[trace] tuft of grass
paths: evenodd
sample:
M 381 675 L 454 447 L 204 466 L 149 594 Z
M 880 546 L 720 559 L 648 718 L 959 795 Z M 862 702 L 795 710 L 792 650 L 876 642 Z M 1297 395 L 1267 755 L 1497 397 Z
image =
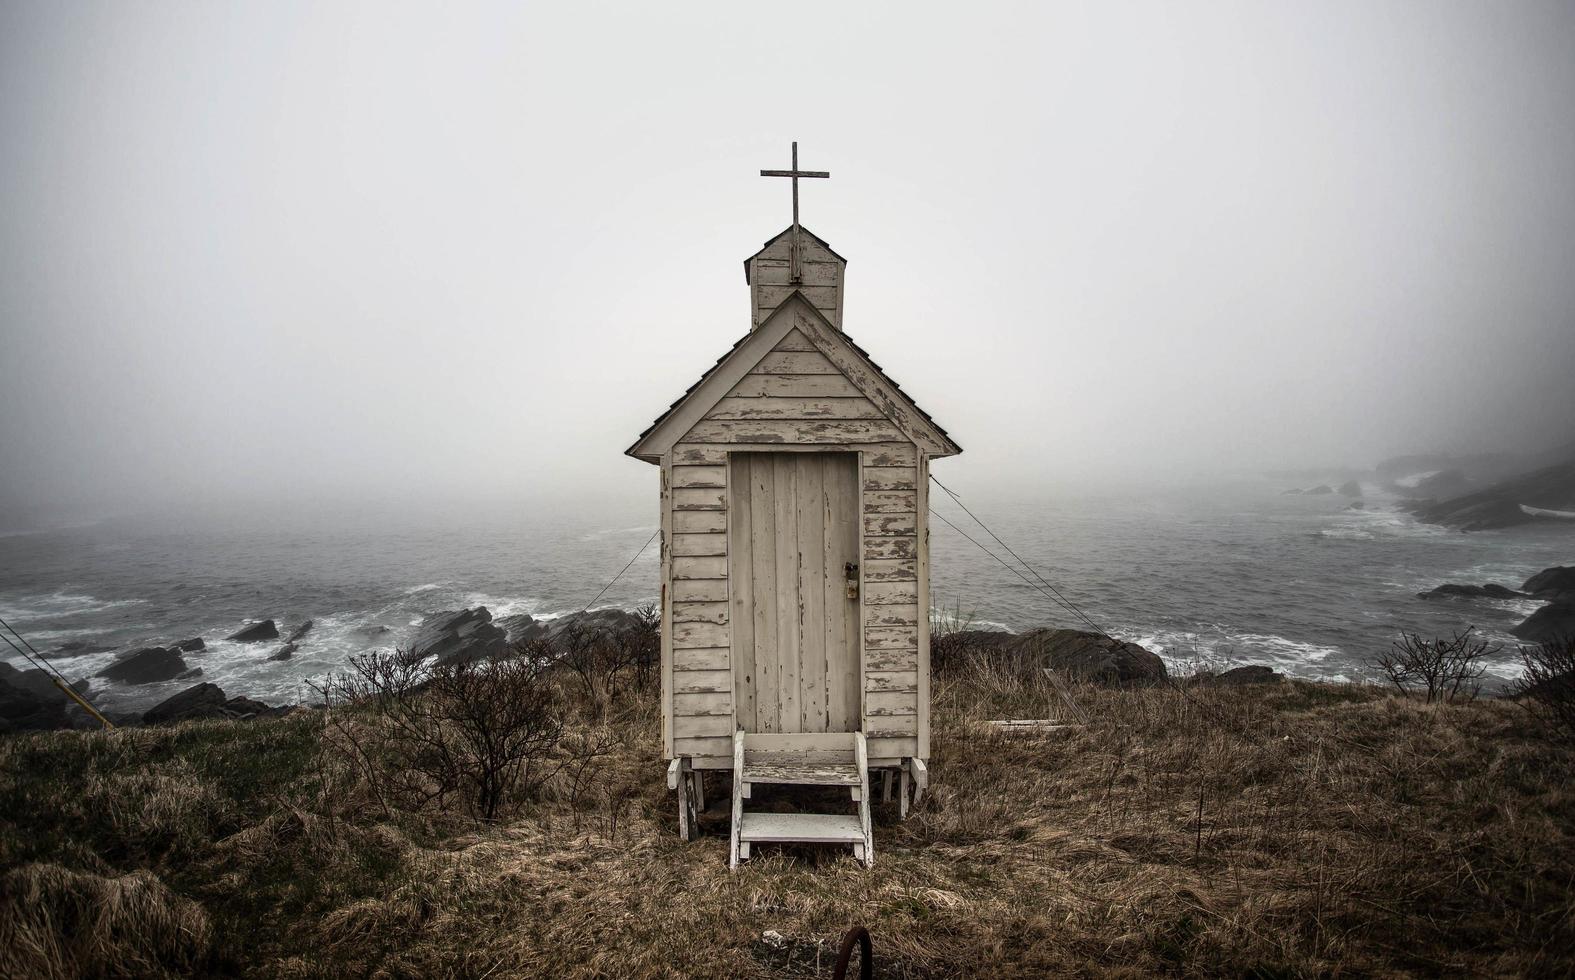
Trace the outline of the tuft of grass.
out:
M 320 713 L 249 722 L 202 722 L 158 730 L 32 735 L 1 739 L 0 957 L 0 974 L 36 976 L 210 973 L 262 977 L 474 976 L 509 977 L 827 977 L 842 933 L 855 922 L 872 930 L 879 977 L 1470 975 L 1563 976 L 1575 971 L 1575 754 L 1513 703 L 1429 704 L 1369 687 L 1288 682 L 1255 688 L 1073 689 L 1091 722 L 1032 738 L 1002 736 L 983 723 L 992 718 L 1053 717 L 1060 696 L 1032 662 L 983 648 L 958 650 L 934 680 L 932 792 L 904 823 L 890 804 L 877 807 L 877 864 L 868 871 L 834 849 L 767 848 L 737 873 L 727 871 L 727 777 L 710 776 L 700 841 L 684 844 L 662 776 L 656 692 L 640 687 L 570 707 L 571 738 L 598 738 L 609 748 L 508 819 L 480 824 L 459 807 L 387 814 L 343 757 L 323 749 Z

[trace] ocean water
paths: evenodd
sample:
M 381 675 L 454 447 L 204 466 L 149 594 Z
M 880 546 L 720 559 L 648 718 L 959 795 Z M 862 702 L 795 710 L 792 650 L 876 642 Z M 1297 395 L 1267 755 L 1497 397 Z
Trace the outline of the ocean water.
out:
M 354 652 L 400 643 L 423 615 L 484 604 L 497 616 L 522 612 L 548 617 L 584 607 L 656 530 L 655 507 L 630 494 L 636 502 L 573 515 L 536 510 L 410 509 L 400 513 L 357 510 L 283 516 L 129 518 L 0 534 L 0 614 L 46 653 L 65 642 L 91 642 L 120 650 L 202 636 L 209 648 L 186 659 L 228 692 L 284 703 L 310 699 L 310 683 L 340 668 Z M 1403 630 L 1438 635 L 1470 625 L 1507 646 L 1491 669 L 1499 678 L 1515 675 L 1512 626 L 1539 605 L 1532 601 L 1422 601 L 1414 593 L 1447 581 L 1515 585 L 1545 566 L 1575 563 L 1575 527 L 1554 523 L 1471 535 L 1417 523 L 1370 487 L 1364 510 L 1352 510 L 1343 496 L 1284 496 L 1284 483 L 1249 479 L 1207 486 L 1083 494 L 1003 495 L 970 487 L 964 473 L 947 480 L 973 511 L 1093 621 L 1115 635 L 1142 643 L 1182 668 L 1263 662 L 1296 676 L 1342 680 L 1366 679 L 1369 661 Z M 1081 625 L 1074 617 L 939 520 L 932 522 L 932 600 L 944 614 L 986 629 Z M 291 661 L 267 662 L 275 643 L 237 644 L 219 639 L 258 618 L 274 618 L 284 631 L 308 617 L 316 623 Z M 657 598 L 655 544 L 596 605 L 632 607 Z M 115 710 L 148 706 L 192 681 L 133 687 L 94 683 L 95 699 Z M 1008 556 L 949 499 L 936 490 L 931 505 L 975 539 Z M 56 660 L 70 678 L 90 675 L 114 658 L 111 651 Z

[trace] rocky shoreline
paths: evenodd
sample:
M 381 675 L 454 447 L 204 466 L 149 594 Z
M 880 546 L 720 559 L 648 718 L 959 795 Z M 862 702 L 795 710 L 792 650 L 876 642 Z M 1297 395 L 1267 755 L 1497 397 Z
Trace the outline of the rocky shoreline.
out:
M 1508 632 L 1520 639 L 1532 643 L 1542 643 L 1575 635 L 1575 566 L 1555 566 L 1533 575 L 1516 590 L 1496 583 L 1478 584 L 1446 583 L 1426 592 L 1417 593 L 1423 600 L 1534 599 L 1546 603 Z
M 507 657 L 529 644 L 553 644 L 572 631 L 608 632 L 638 627 L 642 622 L 638 614 L 617 609 L 587 611 L 541 620 L 524 613 L 494 620 L 486 606 L 430 614 L 418 625 L 402 648 L 413 657 L 438 664 Z M 0 732 L 99 727 L 97 722 L 60 689 L 52 675 L 39 668 L 21 670 L 0 661 Z M 312 705 L 272 705 L 242 696 L 228 696 L 219 685 L 201 680 L 141 712 L 105 712 L 106 717 L 117 727 L 162 724 L 200 718 L 244 719 L 283 715 Z M 77 694 L 90 698 L 95 681 L 131 687 L 177 680 L 198 680 L 204 671 L 188 662 L 184 654 L 203 652 L 207 643 L 200 636 L 157 646 L 138 647 L 118 656 L 111 664 L 72 685 Z M 314 624 L 309 618 L 283 634 L 274 618 L 252 621 L 223 639 L 237 643 L 260 644 L 282 641 L 261 659 L 278 662 L 290 658 Z M 51 659 L 108 651 L 80 643 L 50 654 Z
M 401 648 L 412 657 L 441 664 L 516 656 L 527 644 L 549 651 L 571 633 L 599 633 L 651 627 L 650 620 L 621 609 L 600 609 L 540 620 L 524 613 L 495 619 L 485 606 L 430 614 L 418 624 Z M 91 697 L 95 683 L 135 686 L 185 679 L 196 682 L 142 712 L 108 712 L 111 722 L 123 726 L 166 724 L 196 718 L 244 719 L 282 715 L 312 707 L 292 704 L 272 705 L 244 696 L 228 696 L 218 684 L 201 680 L 202 668 L 190 664 L 185 656 L 206 650 L 205 639 L 194 637 L 126 652 L 93 675 L 72 685 L 77 694 Z M 1142 646 L 1091 632 L 1066 629 L 1037 629 L 1019 633 L 972 630 L 935 637 L 935 657 L 944 657 L 948 648 L 984 649 L 1009 654 L 1031 653 L 1065 675 L 1104 685 L 1124 686 L 1168 681 L 1164 660 Z M 1417 595 L 1426 601 L 1459 601 L 1535 599 L 1545 603 L 1509 632 L 1530 644 L 1575 635 L 1575 566 L 1555 566 L 1532 576 L 1517 588 L 1493 583 L 1446 583 Z M 97 722 L 78 707 L 43 669 L 20 670 L 0 661 L 0 732 L 97 727 Z M 275 644 L 263 658 L 270 661 L 288 660 L 314 625 L 307 619 L 283 633 L 274 619 L 260 619 L 223 638 L 236 643 Z M 1245 665 L 1219 673 L 1190 676 L 1187 682 L 1210 684 L 1275 683 L 1283 677 L 1267 666 Z M 105 652 L 84 643 L 54 652 L 56 657 Z

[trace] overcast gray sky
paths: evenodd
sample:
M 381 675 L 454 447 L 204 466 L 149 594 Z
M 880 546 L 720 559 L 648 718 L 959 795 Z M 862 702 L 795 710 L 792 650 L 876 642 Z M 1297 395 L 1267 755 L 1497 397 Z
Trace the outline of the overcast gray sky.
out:
M 651 493 L 654 473 L 620 454 L 634 436 L 749 326 L 741 260 L 788 223 L 788 187 L 756 171 L 786 165 L 789 140 L 801 141 L 801 165 L 834 173 L 804 188 L 804 223 L 850 259 L 845 326 L 968 450 L 946 466 L 965 483 L 1052 481 L 1346 462 L 1427 449 L 1521 448 L 1571 438 L 1575 415 L 1575 5 L 1567 3 L 855 4 L 222 4 L 5 2 L 0 14 L 0 511 L 362 495 L 537 497 Z

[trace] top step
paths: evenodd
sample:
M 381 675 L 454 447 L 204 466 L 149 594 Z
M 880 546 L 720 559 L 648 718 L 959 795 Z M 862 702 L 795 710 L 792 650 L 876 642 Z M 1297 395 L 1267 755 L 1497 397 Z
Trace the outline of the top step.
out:
M 861 782 L 859 770 L 855 764 L 801 762 L 779 753 L 772 753 L 768 758 L 764 753 L 753 760 L 746 758 L 743 774 L 745 783 L 790 785 L 860 786 Z

